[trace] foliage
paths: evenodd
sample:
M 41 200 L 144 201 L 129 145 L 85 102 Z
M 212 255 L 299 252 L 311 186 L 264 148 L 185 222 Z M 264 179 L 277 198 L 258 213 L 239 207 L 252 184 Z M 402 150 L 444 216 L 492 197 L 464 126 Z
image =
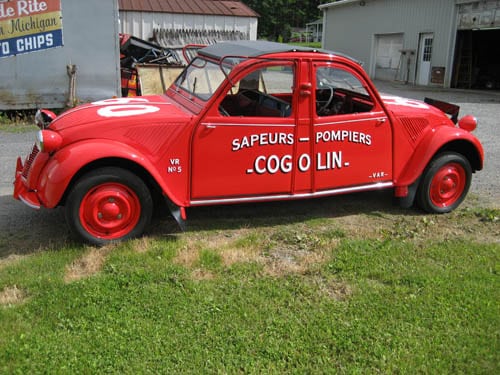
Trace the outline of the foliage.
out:
M 10 121 L 6 115 L 4 113 L 0 112 L 0 125 L 7 124 L 11 123 L 10 122 Z
M 258 34 L 259 38 L 268 38 L 266 39 L 277 41 L 280 36 L 286 42 L 291 38 L 291 29 L 295 27 L 304 28 L 307 23 L 317 20 L 322 16 L 321 11 L 317 8 L 321 4 L 327 1 L 313 0 L 244 0 L 242 1 L 260 15 L 259 19 Z
M 295 45 L 296 46 L 301 46 L 314 48 L 321 49 L 322 47 L 321 42 L 292 42 L 291 44 Z
M 10 111 L 4 112 L 0 111 L 0 131 L 15 133 L 21 133 L 31 131 L 36 129 L 33 119 L 33 111 Z

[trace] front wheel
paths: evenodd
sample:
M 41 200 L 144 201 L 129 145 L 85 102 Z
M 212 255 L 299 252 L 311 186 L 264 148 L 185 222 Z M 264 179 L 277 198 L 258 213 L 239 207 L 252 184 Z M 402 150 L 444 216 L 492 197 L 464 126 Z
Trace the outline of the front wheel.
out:
M 153 204 L 151 194 L 147 186 L 138 176 L 124 169 L 112 167 L 108 167 L 95 170 L 86 174 L 77 181 L 68 196 L 66 204 L 66 219 L 72 232 L 91 244 L 100 246 L 110 242 L 123 240 L 140 236 L 151 220 L 153 209 Z
M 469 161 L 461 154 L 451 152 L 447 152 L 439 155 L 430 162 L 424 173 L 417 195 L 417 204 L 424 210 L 431 213 L 446 213 L 451 211 L 458 207 L 464 199 L 469 189 L 472 175 L 472 170 Z

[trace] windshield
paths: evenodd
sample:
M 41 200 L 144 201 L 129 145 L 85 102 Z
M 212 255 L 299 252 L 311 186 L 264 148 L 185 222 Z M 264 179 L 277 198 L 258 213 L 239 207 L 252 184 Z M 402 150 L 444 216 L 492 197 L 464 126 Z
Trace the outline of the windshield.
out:
M 211 98 L 214 93 L 225 79 L 225 75 L 218 64 L 209 61 L 197 56 L 177 79 L 175 83 L 178 89 L 181 88 L 194 96 L 206 101 Z M 227 75 L 230 72 L 226 72 Z
M 348 72 L 341 69 L 330 67 L 321 67 L 317 69 L 317 76 L 318 88 L 328 87 L 332 87 L 336 89 L 342 89 L 356 93 L 361 94 L 367 97 L 369 96 L 368 92 L 360 81 L 355 76 Z

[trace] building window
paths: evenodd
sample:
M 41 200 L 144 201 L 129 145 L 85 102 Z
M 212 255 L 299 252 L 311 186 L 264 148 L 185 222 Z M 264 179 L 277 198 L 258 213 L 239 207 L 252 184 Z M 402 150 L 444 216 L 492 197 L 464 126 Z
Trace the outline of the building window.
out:
M 423 61 L 431 61 L 432 49 L 433 39 L 431 38 L 427 38 L 425 39 L 424 40 L 424 46 L 423 57 Z

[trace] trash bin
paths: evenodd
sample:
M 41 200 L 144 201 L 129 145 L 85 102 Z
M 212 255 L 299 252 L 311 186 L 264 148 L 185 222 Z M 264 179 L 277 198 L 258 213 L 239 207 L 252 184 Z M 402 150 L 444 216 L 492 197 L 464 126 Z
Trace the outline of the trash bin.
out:
M 444 84 L 445 68 L 446 67 L 432 67 L 431 72 L 431 83 L 438 84 Z

